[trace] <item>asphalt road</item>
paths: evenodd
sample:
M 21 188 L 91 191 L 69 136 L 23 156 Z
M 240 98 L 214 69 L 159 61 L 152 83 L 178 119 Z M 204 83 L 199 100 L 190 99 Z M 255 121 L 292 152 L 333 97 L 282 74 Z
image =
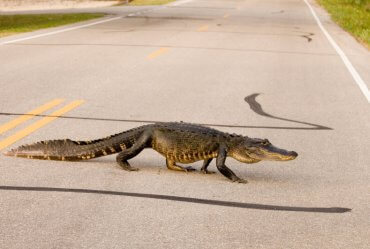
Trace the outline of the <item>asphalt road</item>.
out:
M 166 169 L 164 158 L 152 150 L 146 150 L 130 161 L 140 172 L 126 172 L 117 167 L 113 156 L 82 162 L 61 162 L 30 160 L 0 156 L 0 248 L 270 248 L 367 248 L 370 243 L 370 166 L 370 136 L 369 101 L 338 53 L 321 30 L 305 2 L 298 0 L 229 0 L 193 0 L 163 7 L 118 7 L 99 10 L 112 14 L 104 19 L 64 27 L 25 34 L 0 39 L 0 145 L 3 151 L 18 145 L 47 139 L 66 138 L 88 140 L 102 137 L 153 121 L 185 121 L 210 125 L 224 131 L 268 139 L 277 146 L 299 152 L 299 158 L 289 162 L 262 162 L 248 166 L 229 158 L 226 163 L 239 176 L 248 179 L 248 184 L 231 183 L 219 173 L 211 175 L 173 172 Z M 333 24 L 325 13 L 310 1 L 322 24 L 347 57 L 366 85 L 370 80 L 370 53 L 348 34 Z M 60 118 L 20 116 L 46 104 L 49 106 L 37 111 L 43 115 L 64 115 Z M 214 162 L 209 168 L 215 170 Z

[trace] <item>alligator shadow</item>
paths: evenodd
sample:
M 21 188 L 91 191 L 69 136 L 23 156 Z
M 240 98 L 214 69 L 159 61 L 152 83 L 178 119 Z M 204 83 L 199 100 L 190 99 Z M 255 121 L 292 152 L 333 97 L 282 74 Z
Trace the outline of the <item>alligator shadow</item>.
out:
M 138 198 L 165 200 L 209 205 L 210 205 L 239 208 L 264 210 L 279 211 L 311 212 L 318 213 L 344 213 L 352 210 L 348 208 L 336 207 L 299 207 L 291 206 L 269 205 L 250 203 L 238 202 L 234 202 L 215 200 L 196 198 L 178 196 L 166 195 L 151 194 L 128 192 L 111 191 L 105 190 L 83 189 L 64 188 L 42 187 L 9 186 L 0 186 L 0 190 L 10 191 L 41 192 L 55 192 L 68 193 L 91 194 L 95 194 L 117 196 L 122 196 Z

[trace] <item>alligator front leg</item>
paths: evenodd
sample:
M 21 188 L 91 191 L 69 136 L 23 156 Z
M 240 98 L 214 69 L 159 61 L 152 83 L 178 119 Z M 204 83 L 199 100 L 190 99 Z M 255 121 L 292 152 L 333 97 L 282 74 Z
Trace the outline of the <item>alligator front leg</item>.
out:
M 176 162 L 170 159 L 166 158 L 166 162 L 167 168 L 171 170 L 182 171 L 188 172 L 189 171 L 194 171 L 197 170 L 193 168 L 189 166 L 190 167 L 183 167 L 176 165 Z
M 130 165 L 127 160 L 128 160 L 134 157 L 140 153 L 146 146 L 148 142 L 151 138 L 150 134 L 144 132 L 141 136 L 136 142 L 133 146 L 121 152 L 117 155 L 116 160 L 119 166 L 123 169 L 129 171 L 137 171 L 140 169 L 130 166 Z
M 223 175 L 231 180 L 231 181 L 241 183 L 247 183 L 247 180 L 242 179 L 235 175 L 235 173 L 228 168 L 225 164 L 227 153 L 226 146 L 222 145 L 220 145 L 220 146 L 217 158 L 216 159 L 216 165 L 218 169 Z

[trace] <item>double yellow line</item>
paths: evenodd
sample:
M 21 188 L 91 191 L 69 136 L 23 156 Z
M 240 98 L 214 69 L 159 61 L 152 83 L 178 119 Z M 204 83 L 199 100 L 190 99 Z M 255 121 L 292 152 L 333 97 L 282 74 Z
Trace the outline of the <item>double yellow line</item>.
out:
M 31 124 L 25 128 L 19 131 L 12 135 L 11 135 L 0 141 L 0 150 L 4 149 L 17 141 L 25 137 L 56 119 L 62 115 L 75 108 L 82 104 L 85 101 L 81 100 L 71 101 L 70 103 L 55 111 L 49 115 Z M 0 135 L 5 132 L 12 129 L 21 124 L 27 121 L 44 112 L 53 108 L 62 103 L 65 99 L 55 99 L 33 110 L 22 115 L 17 118 L 6 123 L 0 126 Z
M 148 59 L 150 60 L 155 58 L 162 54 L 167 52 L 170 49 L 166 47 L 162 47 L 157 50 L 148 55 L 147 58 Z
M 204 26 L 200 26 L 197 30 L 199 32 L 204 32 L 208 30 L 209 26 L 210 25 L 202 25 Z
M 167 47 L 162 47 L 149 54 L 146 58 L 147 60 L 151 60 L 158 57 L 159 56 L 169 51 L 171 49 Z M 197 30 L 197 32 L 204 32 L 208 30 L 209 29 L 209 25 L 201 25 Z M 226 14 L 225 14 L 224 18 L 226 18 L 230 15 Z

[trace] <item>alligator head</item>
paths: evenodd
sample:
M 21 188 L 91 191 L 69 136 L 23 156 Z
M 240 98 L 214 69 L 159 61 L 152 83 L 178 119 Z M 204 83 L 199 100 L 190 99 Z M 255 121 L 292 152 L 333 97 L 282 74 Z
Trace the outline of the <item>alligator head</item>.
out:
M 289 151 L 282 149 L 276 147 L 270 143 L 267 139 L 263 139 L 244 137 L 243 141 L 242 141 L 229 152 L 231 157 L 239 161 L 246 163 L 253 163 L 258 162 L 262 160 L 285 161 L 291 160 L 295 159 L 298 155 L 295 151 Z

